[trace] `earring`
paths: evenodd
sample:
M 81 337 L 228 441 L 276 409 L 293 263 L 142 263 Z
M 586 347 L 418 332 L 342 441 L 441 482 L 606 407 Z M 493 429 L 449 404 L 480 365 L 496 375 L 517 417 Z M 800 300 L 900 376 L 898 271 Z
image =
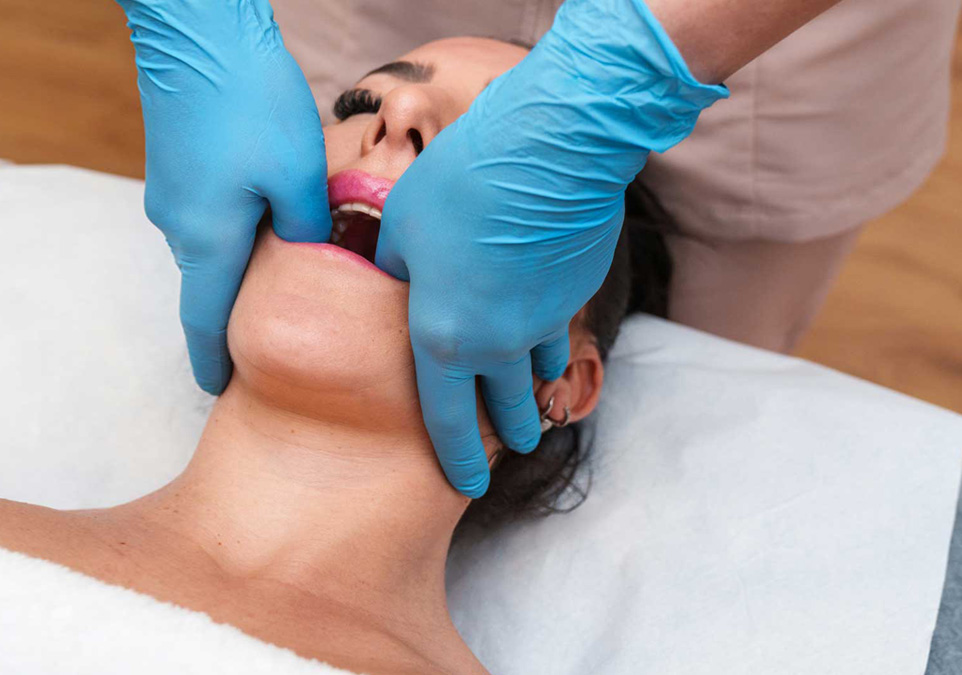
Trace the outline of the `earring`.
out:
M 554 427 L 562 428 L 568 425 L 570 420 L 570 409 L 567 405 L 563 407 L 564 414 L 564 418 L 561 422 L 557 422 L 551 419 L 549 415 L 553 407 L 554 401 L 554 396 L 551 396 L 545 407 L 540 414 L 541 430 L 542 434 Z

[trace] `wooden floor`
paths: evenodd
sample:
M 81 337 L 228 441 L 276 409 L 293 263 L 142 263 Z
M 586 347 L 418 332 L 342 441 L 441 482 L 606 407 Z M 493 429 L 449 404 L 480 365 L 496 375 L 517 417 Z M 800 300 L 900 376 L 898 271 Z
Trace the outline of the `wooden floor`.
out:
M 954 103 L 949 153 L 931 179 L 909 202 L 868 227 L 813 328 L 798 349 L 801 356 L 949 408 L 962 412 L 962 41 L 955 52 Z M 66 163 L 129 176 L 143 176 L 143 140 L 133 55 L 119 7 L 109 0 L 0 0 L 0 157 L 23 163 Z

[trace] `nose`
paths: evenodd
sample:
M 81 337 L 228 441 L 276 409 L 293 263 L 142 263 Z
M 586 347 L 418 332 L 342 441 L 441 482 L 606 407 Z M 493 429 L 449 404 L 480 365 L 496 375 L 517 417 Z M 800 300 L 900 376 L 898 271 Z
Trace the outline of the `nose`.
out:
M 395 160 L 404 159 L 411 163 L 439 132 L 442 127 L 439 106 L 434 104 L 427 86 L 414 84 L 397 87 L 383 96 L 379 111 L 366 130 L 362 139 L 362 157 L 379 148 L 390 152 Z

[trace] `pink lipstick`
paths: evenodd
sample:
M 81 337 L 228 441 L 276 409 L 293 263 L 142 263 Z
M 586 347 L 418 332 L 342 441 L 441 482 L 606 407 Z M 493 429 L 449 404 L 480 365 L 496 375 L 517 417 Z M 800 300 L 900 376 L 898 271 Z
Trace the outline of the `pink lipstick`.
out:
M 374 176 L 359 170 L 353 169 L 337 173 L 328 179 L 329 202 L 331 210 L 335 210 L 345 204 L 356 203 L 367 205 L 381 212 L 388 195 L 394 185 L 394 181 Z

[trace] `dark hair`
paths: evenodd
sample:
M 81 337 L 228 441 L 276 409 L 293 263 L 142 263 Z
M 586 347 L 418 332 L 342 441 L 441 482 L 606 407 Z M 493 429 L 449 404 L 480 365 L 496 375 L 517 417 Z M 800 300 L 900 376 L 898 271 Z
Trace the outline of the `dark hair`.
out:
M 652 192 L 636 179 L 627 189 L 625 199 L 625 217 L 610 269 L 601 287 L 588 303 L 583 316 L 583 325 L 594 339 L 602 360 L 606 359 L 625 317 L 632 313 L 642 312 L 666 318 L 668 313 L 668 294 L 672 273 L 672 262 L 664 235 L 678 232 L 675 223 Z M 562 428 L 553 428 L 544 434 L 536 450 L 527 455 L 502 451 L 499 462 L 492 471 L 492 480 L 486 495 L 470 504 L 458 527 L 472 523 L 488 526 L 522 518 L 543 516 L 572 510 L 583 502 L 590 486 L 590 467 L 586 464 L 587 450 L 580 441 L 580 425 L 575 424 Z

